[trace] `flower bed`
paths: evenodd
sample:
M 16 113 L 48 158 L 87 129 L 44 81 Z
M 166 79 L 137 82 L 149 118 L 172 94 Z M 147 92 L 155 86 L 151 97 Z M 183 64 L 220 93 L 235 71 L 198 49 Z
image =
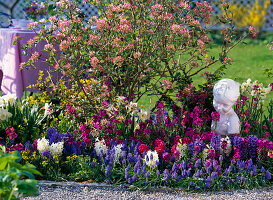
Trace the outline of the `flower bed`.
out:
M 268 113 L 264 112 L 263 101 L 272 89 L 272 83 L 266 87 L 257 81 L 253 82 L 249 79 L 241 85 L 241 95 L 234 108 L 241 121 L 241 131 L 229 137 L 223 137 L 211 129 L 211 122 L 219 120 L 220 115 L 214 110 L 212 90 L 216 81 L 220 79 L 226 66 L 232 64 L 232 59 L 227 56 L 228 52 L 247 36 L 237 37 L 232 26 L 227 3 L 223 3 L 224 14 L 216 19 L 227 27 L 221 31 L 223 45 L 217 58 L 210 56 L 209 46 L 213 43 L 206 34 L 210 31 L 205 27 L 212 22 L 212 8 L 207 1 L 192 3 L 184 1 L 177 4 L 170 0 L 155 3 L 150 1 L 117 1 L 116 5 L 103 2 L 95 2 L 102 11 L 101 17 L 93 17 L 87 20 L 77 7 L 77 3 L 69 0 L 60 0 L 53 6 L 45 2 L 45 12 L 54 13 L 45 20 L 31 23 L 27 26 L 39 34 L 22 47 L 32 54 L 28 62 L 20 64 L 24 67 L 30 67 L 39 59 L 43 59 L 51 65 L 55 71 L 61 72 L 63 76 L 57 82 L 53 82 L 50 70 L 47 77 L 42 71 L 36 85 L 40 92 L 22 100 L 15 100 L 14 96 L 9 95 L 1 97 L 1 144 L 6 146 L 7 152 L 19 151 L 22 156 L 22 163 L 29 163 L 35 165 L 43 175 L 37 178 L 56 180 L 95 181 L 110 184 L 128 184 L 145 189 L 152 186 L 182 187 L 188 190 L 214 190 L 242 188 L 250 188 L 271 184 L 273 149 L 273 104 L 268 105 Z M 204 72 L 204 83 L 197 88 L 192 84 L 192 77 L 217 62 L 222 66 L 214 73 Z M 155 106 L 147 110 L 138 107 L 137 101 L 147 94 L 159 96 Z M 42 58 L 38 52 L 31 52 L 32 47 L 41 41 L 46 41 L 45 49 L 48 53 L 46 58 Z M 250 27 L 247 31 L 249 35 L 256 36 L 255 27 Z

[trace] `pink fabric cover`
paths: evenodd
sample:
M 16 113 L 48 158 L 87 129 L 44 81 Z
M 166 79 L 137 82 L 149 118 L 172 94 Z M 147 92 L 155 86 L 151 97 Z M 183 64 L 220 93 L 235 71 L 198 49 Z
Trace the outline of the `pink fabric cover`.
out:
M 50 67 L 46 62 L 39 61 L 35 64 L 36 70 L 31 67 L 28 70 L 26 69 L 19 70 L 21 62 L 26 62 L 30 56 L 27 57 L 23 55 L 21 47 L 25 44 L 27 44 L 27 41 L 35 36 L 35 33 L 29 30 L 11 29 L 0 29 L 0 68 L 3 72 L 3 76 L 1 88 L 3 94 L 11 93 L 16 94 L 17 98 L 21 98 L 23 94 L 23 91 L 27 90 L 34 92 L 38 90 L 26 88 L 30 85 L 35 84 L 39 75 L 39 71 L 43 70 L 46 76 L 46 69 L 49 69 Z M 44 48 L 44 44 L 40 43 L 35 47 L 35 51 L 41 53 Z M 14 36 L 19 36 L 23 38 L 22 40 L 18 41 L 16 45 L 12 45 Z

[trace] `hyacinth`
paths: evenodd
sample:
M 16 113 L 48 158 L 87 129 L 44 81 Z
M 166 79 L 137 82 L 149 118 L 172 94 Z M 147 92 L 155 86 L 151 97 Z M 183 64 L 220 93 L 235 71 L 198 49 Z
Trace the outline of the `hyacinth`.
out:
M 114 157 L 114 162 L 115 164 L 119 162 L 119 160 L 123 155 L 123 150 L 122 152 L 123 145 L 121 144 L 117 145 L 114 147 L 115 152 Z
M 37 141 L 37 149 L 42 155 L 42 151 L 43 153 L 44 151 L 49 149 L 49 141 L 43 137 L 44 138 L 39 138 Z
M 211 141 L 211 145 L 210 143 L 211 147 L 212 147 L 216 150 L 215 151 L 219 152 L 220 151 L 221 141 L 221 135 L 216 135 L 215 133 L 212 137 Z
M 95 140 L 97 141 L 94 146 L 94 148 L 96 152 L 97 156 L 99 156 L 102 150 L 103 154 L 106 154 L 107 148 L 107 147 L 104 140 L 98 140 L 98 138 Z
M 57 132 L 57 131 L 54 127 L 50 127 L 47 132 L 47 137 L 49 141 L 50 146 L 52 143 L 56 143 L 61 142 L 64 138 L 64 137 L 61 133 Z
M 63 141 L 61 142 L 53 143 L 49 146 L 49 150 L 52 156 L 60 156 L 62 154 L 64 146 L 64 142 Z
M 249 135 L 248 138 L 248 150 L 250 157 L 254 160 L 256 159 L 257 155 L 257 145 L 258 139 L 256 135 Z
M 232 148 L 232 147 L 230 139 L 227 135 L 225 138 L 221 138 L 220 153 L 225 156 L 229 156 L 230 152 L 231 154 Z
M 42 152 L 42 156 L 48 158 L 46 159 L 51 159 L 51 155 L 49 150 L 46 150 Z
M 149 150 L 145 156 L 144 158 L 146 161 L 146 165 L 150 167 L 155 168 L 157 166 L 156 163 L 159 162 L 159 158 L 157 152 L 155 151 L 151 151 Z
M 180 142 L 179 142 L 176 147 L 176 150 L 179 151 L 180 155 L 179 153 L 179 156 L 178 160 L 182 160 L 184 157 L 186 153 L 187 147 L 188 149 L 187 144 L 183 144 Z

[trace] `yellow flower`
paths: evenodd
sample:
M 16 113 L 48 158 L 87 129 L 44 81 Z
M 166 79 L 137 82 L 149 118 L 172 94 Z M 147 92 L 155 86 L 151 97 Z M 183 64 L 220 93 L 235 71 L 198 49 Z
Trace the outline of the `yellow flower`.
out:
M 48 161 L 46 160 L 45 159 L 42 163 L 43 168 L 44 167 L 48 165 Z

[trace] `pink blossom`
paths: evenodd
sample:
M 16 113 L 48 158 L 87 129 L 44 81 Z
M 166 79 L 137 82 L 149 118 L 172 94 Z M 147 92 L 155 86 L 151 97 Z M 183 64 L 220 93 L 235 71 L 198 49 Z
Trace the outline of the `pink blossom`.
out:
M 116 65 L 121 65 L 124 60 L 125 59 L 120 56 L 118 56 L 113 59 L 113 63 Z
M 179 7 L 183 8 L 184 9 L 189 10 L 190 9 L 190 5 L 186 2 L 185 1 L 181 1 L 179 5 Z
M 138 51 L 134 53 L 133 56 L 135 59 L 139 59 L 141 57 L 141 53 Z
M 98 65 L 99 63 L 99 59 L 96 57 L 92 57 L 90 60 L 91 67 L 92 65 L 93 67 Z
M 225 57 L 224 60 L 224 64 L 228 64 L 229 65 L 233 64 L 233 62 L 232 58 L 228 57 Z
M 30 29 L 34 29 L 38 27 L 38 22 L 31 22 L 27 24 L 27 28 Z
M 65 51 L 68 50 L 69 46 L 70 46 L 70 42 L 66 40 L 64 40 L 60 43 L 59 48 L 61 51 Z
M 111 28 L 109 24 L 107 22 L 105 18 L 101 19 L 98 19 L 96 23 L 96 28 L 99 30 L 103 30 L 101 31 L 107 30 Z
M 31 56 L 30 60 L 34 62 L 38 61 L 40 55 L 39 52 L 35 51 Z
M 53 23 L 57 22 L 58 20 L 56 16 L 52 16 L 49 18 L 49 22 L 50 21 Z
M 181 26 L 176 24 L 173 24 L 171 27 L 172 32 L 175 33 L 179 33 L 181 29 Z
M 44 50 L 51 51 L 55 52 L 56 50 L 52 44 L 47 44 L 44 46 Z
M 252 35 L 252 37 L 256 37 L 257 33 L 256 28 L 254 26 L 250 26 L 248 29 L 250 35 Z
M 162 83 L 162 87 L 169 89 L 170 89 L 173 83 L 170 81 L 166 79 L 163 79 Z

